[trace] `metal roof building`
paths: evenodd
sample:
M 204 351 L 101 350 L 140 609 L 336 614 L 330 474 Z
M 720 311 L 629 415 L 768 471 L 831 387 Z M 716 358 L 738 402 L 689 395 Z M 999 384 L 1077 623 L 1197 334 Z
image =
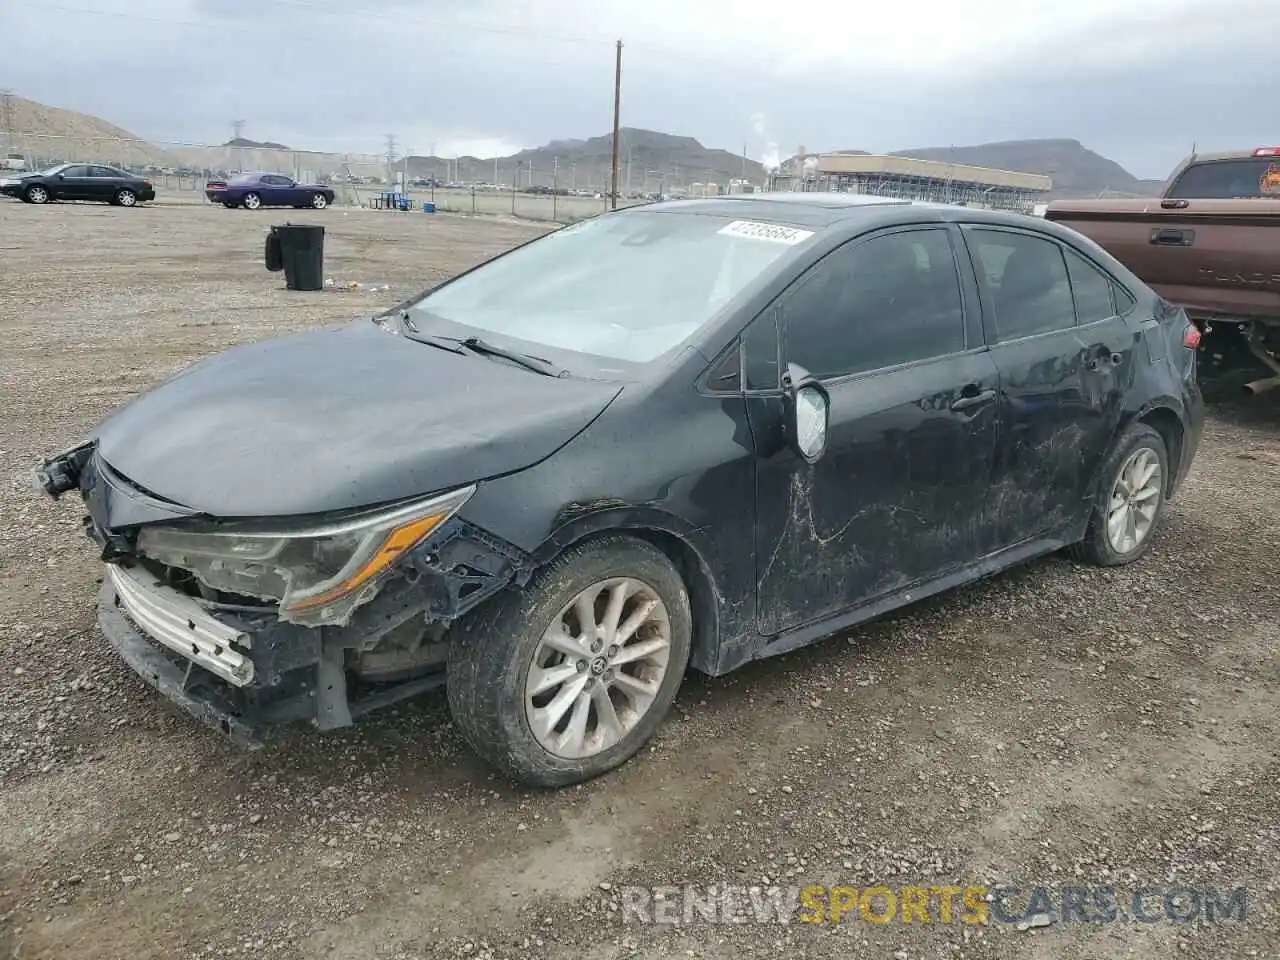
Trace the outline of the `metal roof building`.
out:
M 835 153 L 818 155 L 816 164 L 807 166 L 805 176 L 776 184 L 779 188 L 857 193 L 1027 212 L 1040 199 L 1052 189 L 1052 180 L 1047 176 L 941 161 L 896 156 Z

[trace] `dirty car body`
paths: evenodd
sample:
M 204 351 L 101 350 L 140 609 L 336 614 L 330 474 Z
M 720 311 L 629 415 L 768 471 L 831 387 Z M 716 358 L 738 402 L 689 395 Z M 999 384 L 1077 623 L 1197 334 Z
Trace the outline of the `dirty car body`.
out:
M 529 611 L 523 596 L 549 592 L 587 546 L 623 543 L 675 572 L 645 610 L 666 602 L 668 631 L 689 633 L 673 664 L 715 674 L 804 645 L 909 602 L 1091 537 L 1116 445 L 1140 434 L 1167 453 L 1156 505 L 1173 496 L 1198 447 L 1202 415 L 1185 317 L 1089 240 L 1048 222 L 1009 214 L 843 195 L 769 195 L 659 203 L 606 215 L 525 244 L 377 318 L 235 348 L 196 364 L 117 411 L 80 446 L 46 462 L 39 476 L 51 496 L 77 489 L 89 508 L 85 526 L 107 562 L 99 609 L 103 634 L 135 669 L 190 713 L 250 744 L 286 720 L 340 728 L 362 713 L 448 681 L 454 712 L 472 693 L 453 695 L 508 652 L 487 610 Z M 530 782 L 565 783 L 599 772 L 639 748 L 600 734 L 615 749 L 595 766 L 582 747 L 548 774 L 507 766 Z M 599 656 L 583 654 L 583 683 L 605 682 L 617 643 Z M 544 705 L 502 719 L 517 740 Z M 511 684 L 539 669 L 574 677 L 567 660 L 557 666 L 512 666 Z M 580 723 L 614 710 L 598 698 Z M 467 643 L 486 644 L 484 658 L 470 658 Z

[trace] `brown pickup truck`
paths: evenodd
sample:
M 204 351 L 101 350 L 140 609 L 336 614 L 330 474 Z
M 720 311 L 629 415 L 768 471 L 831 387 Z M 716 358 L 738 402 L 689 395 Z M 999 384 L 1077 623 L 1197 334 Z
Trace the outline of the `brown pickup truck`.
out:
M 1125 200 L 1065 200 L 1049 203 L 1044 216 L 1089 237 L 1121 261 L 1165 299 L 1184 308 L 1202 333 L 1200 369 L 1205 380 L 1216 385 L 1228 380 L 1244 384 L 1245 392 L 1255 394 L 1280 386 L 1280 146 L 1222 153 L 1192 155 L 1175 169 L 1157 198 Z

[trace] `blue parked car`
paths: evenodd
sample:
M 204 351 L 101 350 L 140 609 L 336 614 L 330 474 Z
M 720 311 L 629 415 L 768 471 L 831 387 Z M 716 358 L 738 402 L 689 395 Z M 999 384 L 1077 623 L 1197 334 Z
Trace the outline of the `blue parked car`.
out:
M 286 175 L 268 173 L 246 173 L 236 175 L 225 181 L 209 181 L 206 185 L 206 196 L 211 202 L 220 203 L 229 208 L 240 207 L 252 210 L 264 207 L 286 207 L 324 209 L 335 201 L 335 192 L 328 186 L 313 184 L 301 184 Z

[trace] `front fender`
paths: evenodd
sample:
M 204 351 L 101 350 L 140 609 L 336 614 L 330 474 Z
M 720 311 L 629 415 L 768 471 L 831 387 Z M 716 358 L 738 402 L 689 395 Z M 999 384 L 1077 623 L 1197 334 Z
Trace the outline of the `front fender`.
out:
M 677 516 L 648 504 L 634 504 L 611 499 L 567 504 L 557 515 L 553 531 L 534 552 L 535 566 L 541 566 L 575 543 L 594 535 L 609 532 L 632 532 L 653 543 L 669 557 L 684 580 L 694 614 L 694 632 L 690 663 L 693 668 L 709 674 L 721 672 L 718 668 L 722 631 L 723 595 L 708 562 L 710 547 L 704 528 L 696 527 Z

